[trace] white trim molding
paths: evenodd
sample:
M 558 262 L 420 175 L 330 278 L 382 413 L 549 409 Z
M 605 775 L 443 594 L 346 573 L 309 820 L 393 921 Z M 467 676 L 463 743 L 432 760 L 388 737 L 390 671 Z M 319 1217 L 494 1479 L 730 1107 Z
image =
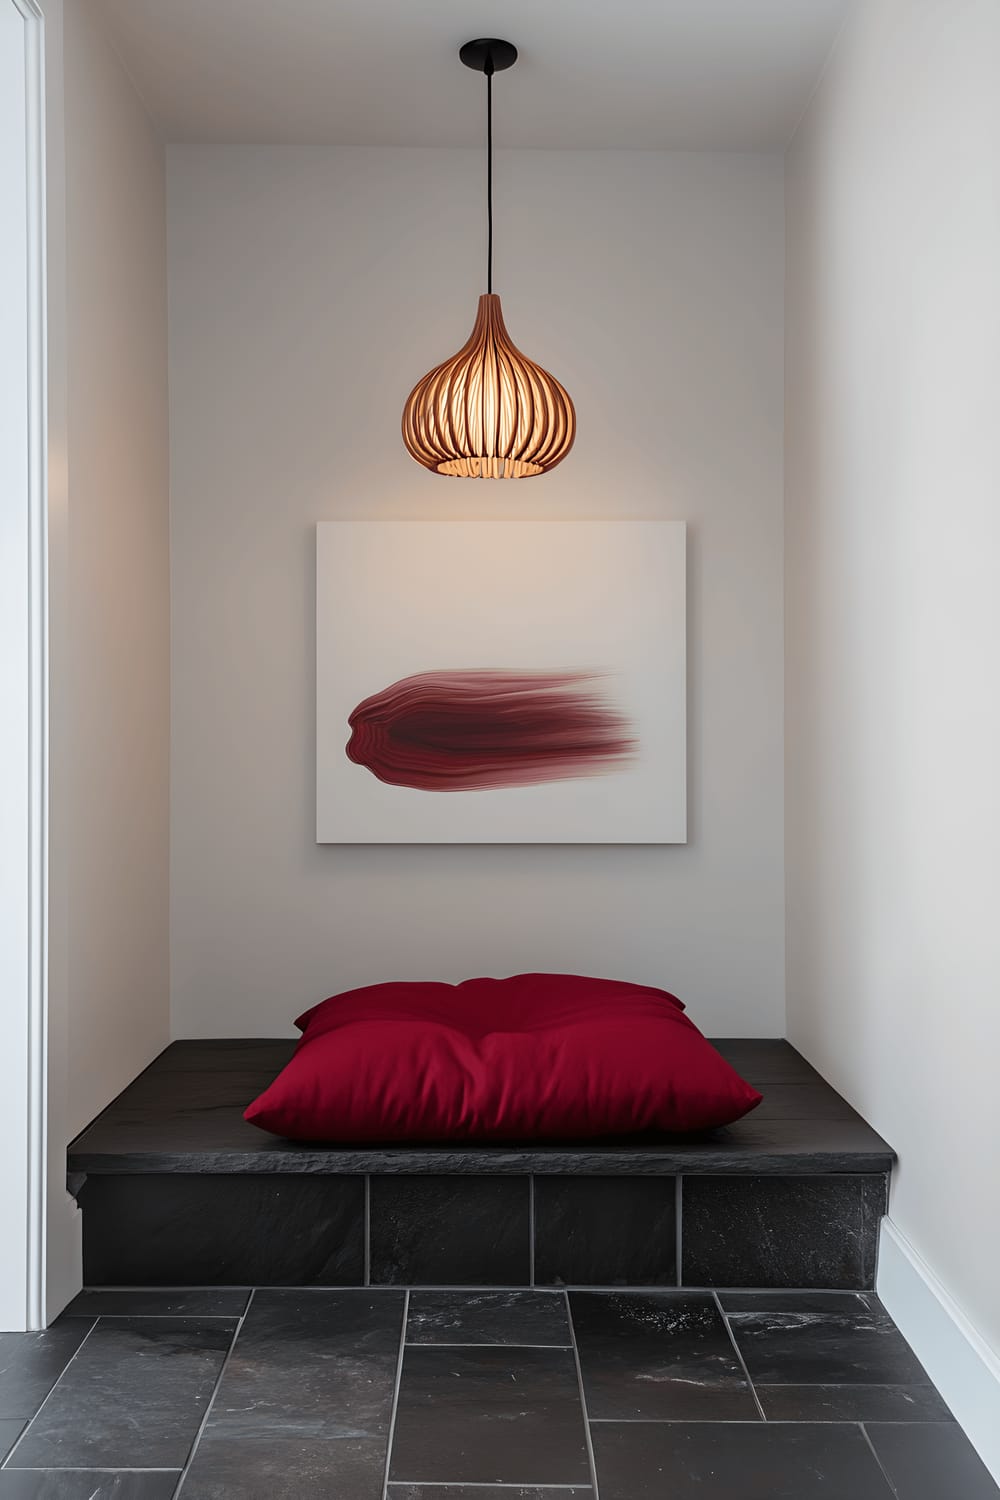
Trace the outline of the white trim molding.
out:
M 888 1217 L 882 1219 L 876 1289 L 880 1299 L 921 1362 L 994 1478 L 1000 1481 L 1000 1359 L 974 1327 L 923 1258 Z
M 30 1328 L 46 1327 L 48 1064 L 47 1032 L 48 1022 L 48 564 L 47 389 L 45 99 L 44 20 L 35 0 L 16 0 L 26 23 L 28 241 L 29 499 L 30 528 L 29 561 L 31 707 L 29 737 L 31 842 L 29 851 L 30 961 L 28 1041 L 28 1250 L 27 1321 Z
M 3 69 L 17 79 L 16 106 L 24 109 L 24 129 L 9 137 L 4 165 L 5 193 L 23 194 L 23 212 L 4 213 L 13 237 L 3 271 L 24 339 L 24 359 L 16 355 L 0 369 L 0 395 L 8 421 L 3 430 L 4 474 L 2 530 L 4 603 L 2 669 L 5 706 L 13 717 L 3 757 L 3 813 L 7 832 L 0 881 L 4 893 L 0 967 L 5 995 L 3 1161 L 5 1230 L 0 1291 L 0 1326 L 15 1329 L 45 1327 L 47 1091 L 47 828 L 48 822 L 47 433 L 44 69 L 43 18 L 34 0 L 3 0 L 22 24 L 23 43 L 7 37 Z

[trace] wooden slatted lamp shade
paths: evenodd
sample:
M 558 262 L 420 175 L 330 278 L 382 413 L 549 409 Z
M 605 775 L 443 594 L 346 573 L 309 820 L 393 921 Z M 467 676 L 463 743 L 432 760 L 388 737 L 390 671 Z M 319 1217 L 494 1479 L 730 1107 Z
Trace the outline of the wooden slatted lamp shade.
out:
M 476 322 L 469 340 L 453 357 L 433 369 L 418 382 L 405 403 L 402 421 L 403 442 L 414 460 L 433 472 L 452 477 L 503 479 L 532 477 L 550 471 L 571 451 L 577 423 L 571 398 L 557 379 L 525 355 L 512 342 L 505 327 L 499 296 L 492 291 L 493 214 L 492 202 L 492 73 L 512 65 L 518 54 L 511 44 L 495 39 L 482 39 L 464 45 L 459 55 L 466 65 L 485 73 L 487 80 L 487 189 L 488 223 L 487 292 L 480 297 Z
M 499 295 L 482 294 L 475 325 L 468 341 L 457 354 L 425 375 L 408 398 L 403 413 L 403 439 L 410 454 L 427 469 L 452 477 L 521 478 L 546 473 L 566 457 L 574 441 L 576 424 L 572 400 L 557 379 L 516 349 L 505 328 Z

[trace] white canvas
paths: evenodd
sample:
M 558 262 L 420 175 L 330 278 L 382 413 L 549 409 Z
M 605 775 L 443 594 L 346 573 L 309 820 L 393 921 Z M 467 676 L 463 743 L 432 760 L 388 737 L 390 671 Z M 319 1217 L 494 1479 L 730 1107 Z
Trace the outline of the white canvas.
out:
M 335 843 L 676 843 L 686 841 L 685 526 L 678 522 L 330 522 L 317 527 L 317 840 Z M 534 783 L 447 790 L 389 783 L 348 757 L 349 716 L 374 694 L 423 704 L 442 682 L 450 701 L 489 671 L 532 684 L 538 674 L 579 674 L 579 685 L 543 687 L 555 702 L 583 693 L 605 719 L 625 727 L 607 732 L 616 747 L 604 762 L 562 760 L 550 780 L 547 760 Z M 463 760 L 450 739 L 444 752 L 418 744 L 411 753 L 443 767 L 444 784 Z M 410 719 L 396 718 L 388 754 L 393 767 L 411 756 Z M 494 775 L 489 743 L 470 752 L 474 764 Z M 504 750 L 498 759 L 516 776 L 519 750 Z

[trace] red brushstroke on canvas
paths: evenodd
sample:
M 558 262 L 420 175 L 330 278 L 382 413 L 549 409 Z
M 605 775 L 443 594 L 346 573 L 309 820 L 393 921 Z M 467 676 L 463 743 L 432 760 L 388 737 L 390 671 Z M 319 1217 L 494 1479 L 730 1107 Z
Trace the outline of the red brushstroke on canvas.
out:
M 507 788 L 602 774 L 622 768 L 637 748 L 629 721 L 609 703 L 599 689 L 600 675 L 592 672 L 524 672 L 476 669 L 425 672 L 405 678 L 362 701 L 349 716 L 351 735 L 346 756 L 388 784 L 430 791 L 462 791 Z

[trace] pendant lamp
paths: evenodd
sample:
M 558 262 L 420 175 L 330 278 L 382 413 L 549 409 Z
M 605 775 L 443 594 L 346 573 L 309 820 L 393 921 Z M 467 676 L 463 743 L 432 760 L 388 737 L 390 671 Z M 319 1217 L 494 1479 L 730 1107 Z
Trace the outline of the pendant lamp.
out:
M 477 316 L 470 339 L 457 354 L 425 375 L 412 390 L 402 413 L 403 442 L 414 460 L 433 472 L 452 477 L 505 479 L 530 477 L 547 472 L 564 459 L 573 445 L 576 423 L 573 401 L 558 380 L 524 354 L 512 342 L 505 327 L 499 296 L 492 291 L 493 204 L 492 75 L 513 66 L 518 54 L 514 45 L 498 39 L 480 39 L 465 44 L 459 51 L 462 63 L 485 74 L 487 86 L 487 292 L 480 296 Z

